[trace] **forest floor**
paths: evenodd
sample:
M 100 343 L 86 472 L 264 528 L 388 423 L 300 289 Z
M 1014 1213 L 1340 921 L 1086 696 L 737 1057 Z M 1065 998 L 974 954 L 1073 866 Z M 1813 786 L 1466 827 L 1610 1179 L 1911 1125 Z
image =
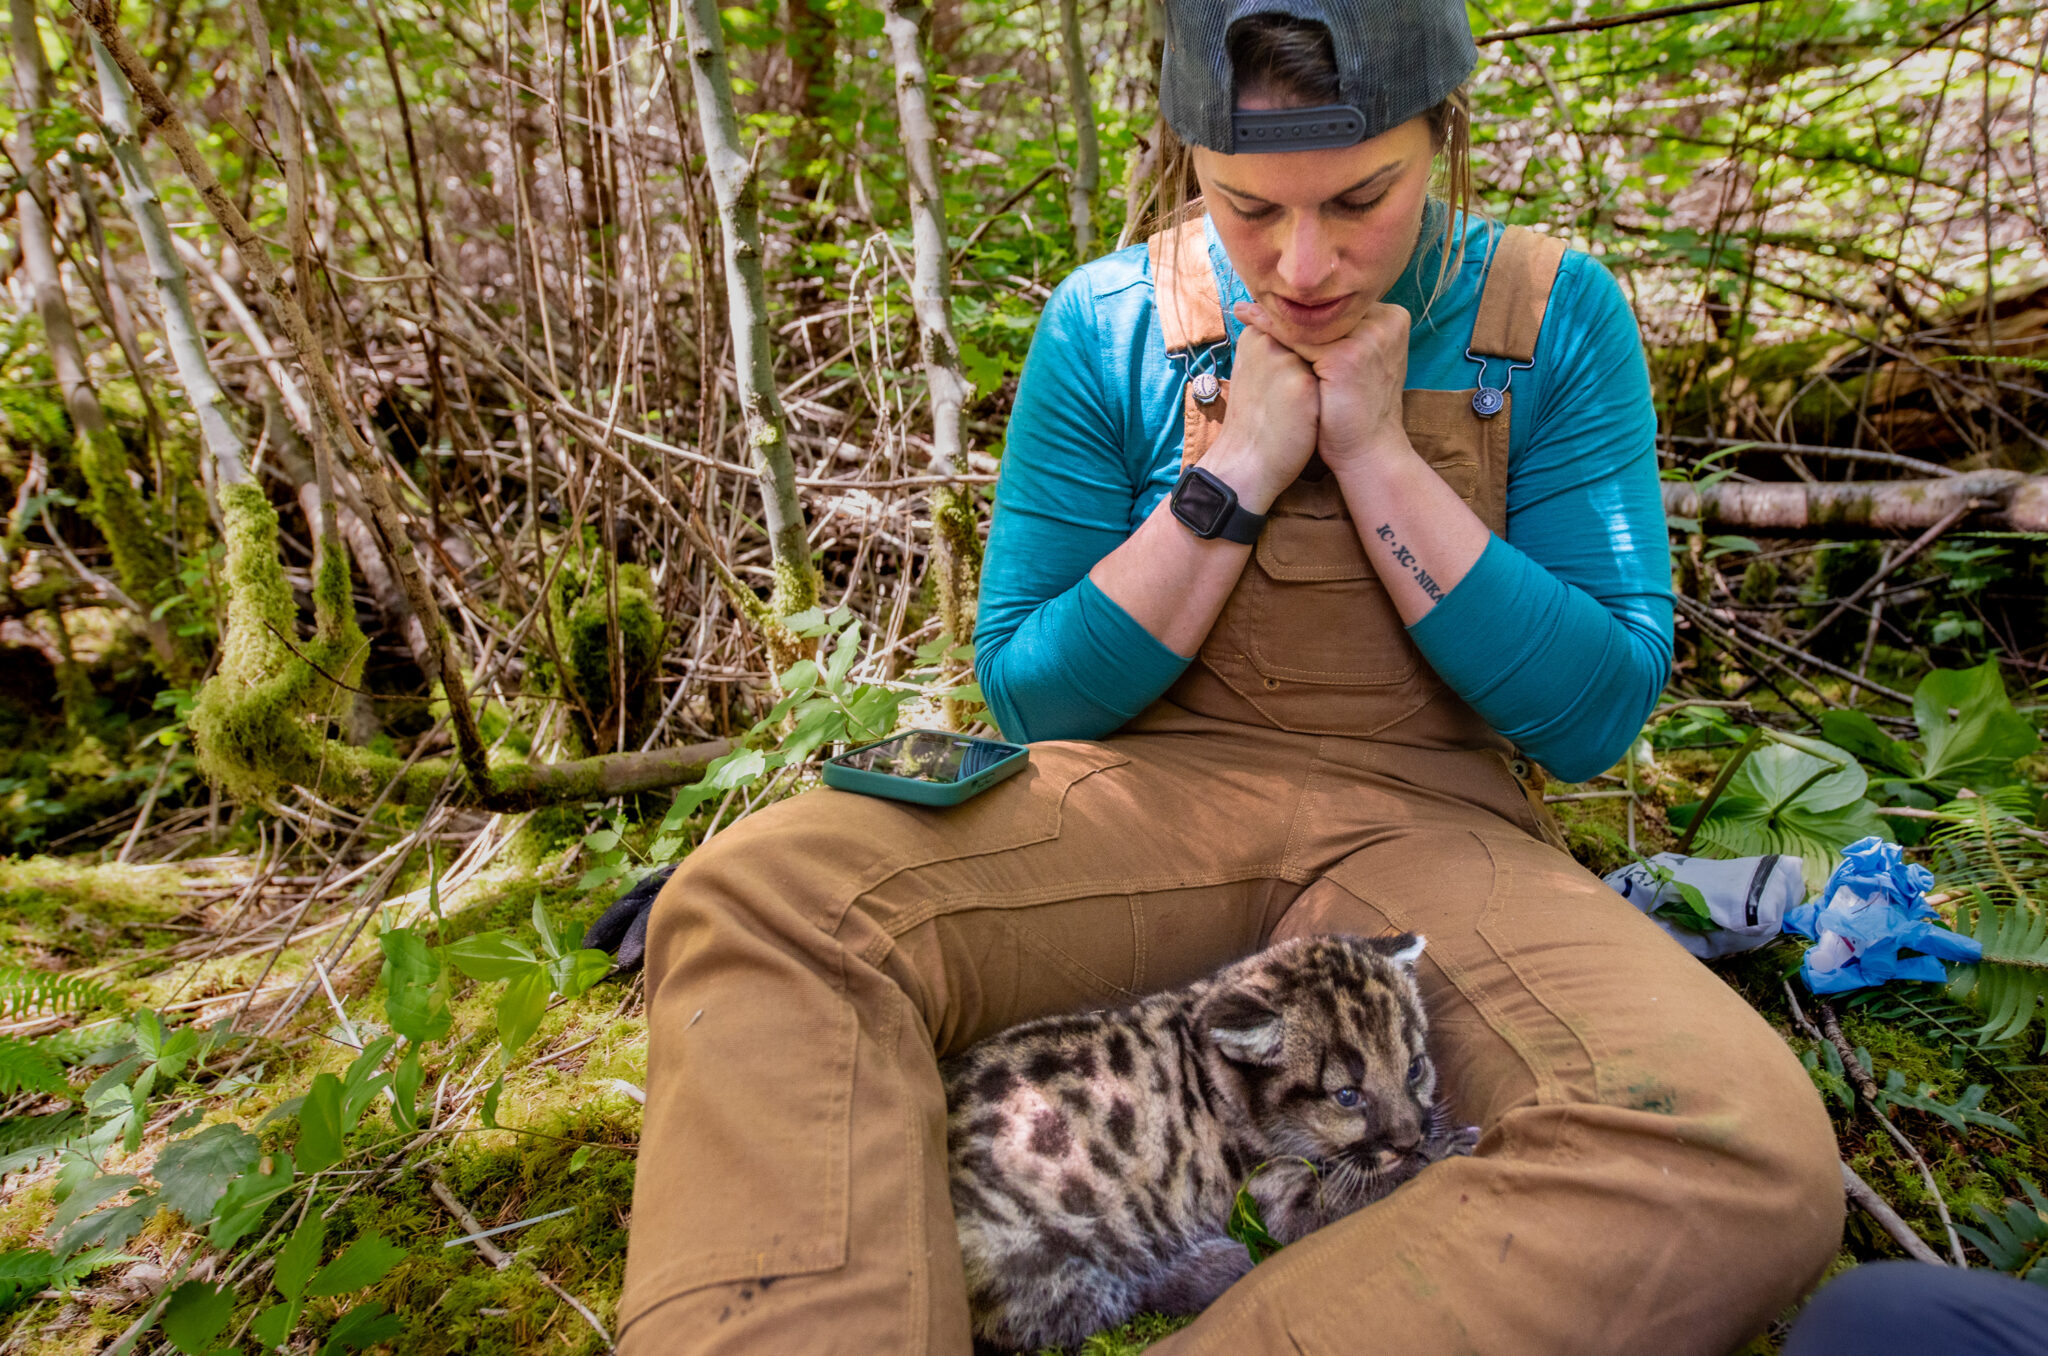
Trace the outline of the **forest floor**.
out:
M 504 1075 L 491 1129 L 473 1111 L 498 1067 L 496 987 L 457 979 L 450 995 L 451 1028 L 424 1070 L 439 1116 L 430 1134 L 406 1133 L 374 1110 L 347 1136 L 346 1156 L 320 1190 L 331 1247 L 371 1234 L 397 1241 L 406 1254 L 370 1291 L 403 1325 L 391 1348 L 418 1354 L 607 1349 L 621 1287 L 640 1126 L 646 1032 L 642 985 L 607 982 L 553 1002 Z M 172 1136 L 221 1121 L 253 1128 L 274 1151 L 317 1074 L 344 1075 L 359 1048 L 385 1032 L 378 929 L 431 925 L 439 945 L 524 926 L 539 906 L 563 936 L 579 935 L 611 895 L 578 885 L 591 856 L 581 819 L 559 813 L 450 826 L 450 837 L 482 834 L 496 849 L 433 870 L 417 860 L 392 882 L 374 924 L 336 949 L 368 916 L 348 903 L 313 906 L 281 948 L 280 923 L 302 905 L 292 878 L 263 879 L 261 843 L 225 841 L 214 856 L 160 865 L 110 865 L 93 855 L 0 862 L 0 954 L 109 983 L 127 1003 L 197 1027 L 235 1016 L 244 1030 L 262 1029 L 288 995 L 311 996 L 269 1036 L 242 1048 L 237 1069 L 163 1099 L 133 1148 L 113 1150 L 104 1171 L 145 1173 Z M 2000 1210 L 2025 1181 L 2048 1182 L 2048 1074 L 2030 1043 L 1990 1044 L 1976 1031 L 1981 1019 L 1930 984 L 1893 984 L 1839 1004 L 1840 1031 L 1882 1085 L 1897 1070 L 1917 1103 L 1895 1107 L 1893 1122 L 1919 1150 L 1957 1222 L 1975 1224 L 1972 1207 Z M 1808 1062 L 1833 1111 L 1845 1161 L 1941 1252 L 1946 1229 L 1919 1169 L 1848 1091 L 1826 1043 L 1806 1034 L 1788 1002 L 1801 948 L 1785 941 L 1718 967 Z M 135 1322 L 195 1240 L 174 1213 L 159 1211 L 121 1251 L 127 1260 L 100 1267 L 69 1292 L 51 1289 L 0 1321 L 0 1351 L 52 1355 L 101 1351 Z M 1576 857 L 1598 872 L 1624 863 L 1673 843 L 1663 811 L 1700 798 L 1727 756 L 1724 749 L 1639 750 L 1632 797 L 1624 769 L 1587 785 L 1549 788 Z M 57 1167 L 16 1174 L 0 1212 L 0 1251 L 41 1246 L 59 1209 Z M 1901 1253 L 1896 1241 L 1855 1211 L 1836 1267 Z M 1094 1356 L 1133 1353 L 1176 1325 L 1149 1317 L 1084 1346 Z M 348 1302 L 311 1300 L 300 1332 L 315 1343 Z M 1994 1127 L 1955 1113 L 1975 1084 Z M 658 817 L 625 824 L 627 845 L 646 844 Z M 463 1236 L 504 1226 L 489 1257 Z M 1774 1352 L 1782 1323 L 1746 1351 Z M 120 1016 L 98 1018 L 101 1035 L 119 1035 Z

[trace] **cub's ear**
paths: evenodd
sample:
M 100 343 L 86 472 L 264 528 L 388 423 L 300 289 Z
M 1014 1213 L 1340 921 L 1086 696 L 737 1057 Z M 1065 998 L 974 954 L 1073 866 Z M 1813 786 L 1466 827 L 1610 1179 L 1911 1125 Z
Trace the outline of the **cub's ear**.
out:
M 1373 938 L 1370 945 L 1395 964 L 1411 971 L 1425 949 L 1426 939 L 1422 934 L 1404 933 L 1389 937 Z
M 1196 1015 L 1196 1024 L 1225 1058 L 1240 1063 L 1263 1065 L 1281 1064 L 1285 1026 L 1283 1018 L 1257 994 L 1243 989 L 1233 989 L 1214 995 Z

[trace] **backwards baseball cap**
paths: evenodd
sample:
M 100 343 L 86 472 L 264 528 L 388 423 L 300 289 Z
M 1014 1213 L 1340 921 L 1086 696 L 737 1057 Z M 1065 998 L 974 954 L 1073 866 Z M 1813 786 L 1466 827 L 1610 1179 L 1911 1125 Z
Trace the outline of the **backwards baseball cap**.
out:
M 1182 141 L 1230 154 L 1349 146 L 1376 136 L 1434 107 L 1459 87 L 1476 66 L 1477 55 L 1464 0 L 1164 0 L 1165 42 L 1160 82 L 1162 113 Z M 1279 15 L 1319 24 L 1330 32 L 1336 61 L 1340 103 L 1309 108 L 1240 112 L 1226 41 L 1234 23 L 1258 15 Z

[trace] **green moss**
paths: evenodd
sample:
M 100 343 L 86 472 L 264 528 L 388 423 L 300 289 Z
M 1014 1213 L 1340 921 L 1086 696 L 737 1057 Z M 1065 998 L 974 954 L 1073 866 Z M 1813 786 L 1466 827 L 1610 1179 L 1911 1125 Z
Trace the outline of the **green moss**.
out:
M 121 584 L 133 598 L 146 603 L 160 599 L 173 575 L 172 562 L 142 496 L 129 477 L 131 460 L 126 446 L 112 430 L 104 427 L 94 432 L 81 431 L 76 446 L 80 468 L 89 490 L 87 509 L 109 546 Z
M 188 902 L 174 888 L 180 881 L 159 870 L 138 866 L 92 864 L 39 856 L 25 859 L 0 859 L 0 952 L 13 962 L 31 964 L 42 958 L 62 962 L 66 970 L 94 964 L 109 956 L 163 945 L 183 935 L 160 927 L 187 910 Z
M 602 559 L 586 574 L 566 564 L 558 570 L 550 605 L 562 670 L 557 676 L 562 692 L 578 702 L 576 730 L 580 747 L 587 753 L 614 747 L 620 712 L 614 689 L 612 660 L 614 655 L 612 582 L 616 587 L 617 644 L 624 683 L 625 748 L 634 748 L 644 741 L 658 712 L 660 661 L 668 629 L 654 602 L 655 588 L 644 567 L 630 564 L 617 567 L 615 581 L 607 581 Z
M 441 759 L 406 767 L 400 759 L 324 738 L 311 722 L 348 695 L 328 679 L 359 674 L 363 638 L 352 622 L 330 615 L 326 634 L 304 647 L 291 640 L 297 629 L 296 607 L 279 561 L 276 512 L 258 488 L 245 484 L 224 487 L 220 500 L 227 550 L 224 572 L 227 620 L 218 669 L 196 697 L 191 722 L 200 765 L 208 777 L 237 798 L 260 799 L 293 782 L 357 804 L 369 801 L 395 780 L 391 798 L 401 804 L 425 804 L 452 775 L 451 765 Z M 346 597 L 346 567 L 329 554 L 322 561 L 320 590 L 328 595 L 327 611 L 336 611 L 336 590 Z

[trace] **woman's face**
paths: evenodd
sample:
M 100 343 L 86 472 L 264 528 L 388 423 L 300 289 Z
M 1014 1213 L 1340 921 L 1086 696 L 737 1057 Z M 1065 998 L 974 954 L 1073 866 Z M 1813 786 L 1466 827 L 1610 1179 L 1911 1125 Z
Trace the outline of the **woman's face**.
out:
M 1284 342 L 1326 343 L 1348 334 L 1371 304 L 1379 301 L 1408 264 L 1418 239 L 1433 153 L 1427 118 L 1418 116 L 1368 141 L 1340 149 L 1227 155 L 1202 147 L 1193 147 L 1193 164 L 1213 223 L 1233 266 Z M 1247 110 L 1282 106 L 1247 97 L 1239 105 Z

